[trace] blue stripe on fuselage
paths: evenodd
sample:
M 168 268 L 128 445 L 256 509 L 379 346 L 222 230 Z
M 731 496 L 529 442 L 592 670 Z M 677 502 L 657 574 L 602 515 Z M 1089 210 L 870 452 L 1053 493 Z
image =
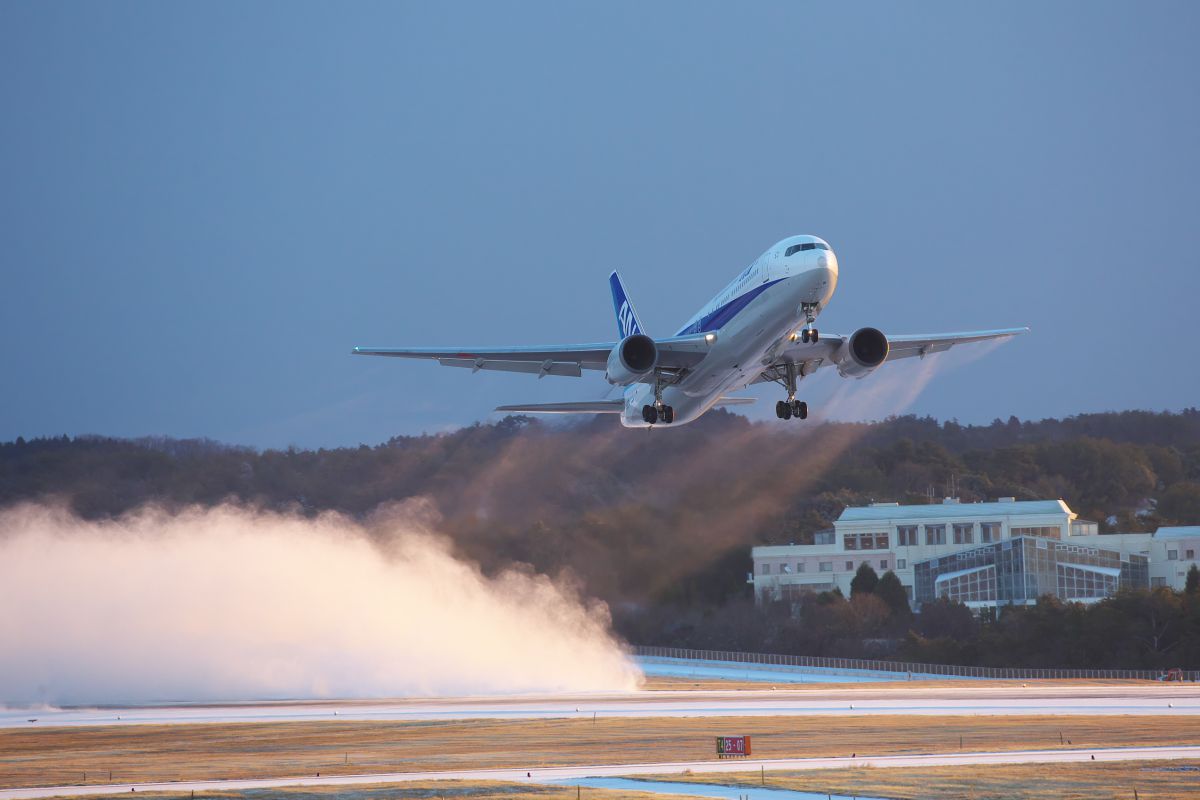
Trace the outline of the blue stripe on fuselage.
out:
M 726 303 L 678 332 L 677 336 L 714 331 L 718 330 L 730 321 L 751 302 L 768 288 L 780 282 L 782 278 L 758 286 Z

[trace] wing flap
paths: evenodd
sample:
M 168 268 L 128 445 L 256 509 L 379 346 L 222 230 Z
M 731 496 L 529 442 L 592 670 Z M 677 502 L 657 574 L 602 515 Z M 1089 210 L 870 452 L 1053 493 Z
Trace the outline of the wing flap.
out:
M 490 360 L 479 358 L 472 359 L 452 358 L 439 358 L 438 362 L 443 366 L 469 368 L 474 371 L 489 370 L 536 374 L 539 378 L 547 375 L 581 377 L 581 364 L 577 362 L 553 361 L 548 359 L 541 362 L 532 361 Z
M 912 357 L 918 357 L 946 351 L 957 345 L 1007 339 L 1028 332 L 1028 327 L 936 334 L 886 335 L 890 346 L 886 362 Z M 775 373 L 790 363 L 799 366 L 799 376 L 804 377 L 813 373 L 821 366 L 836 365 L 835 357 L 840 347 L 850 337 L 833 334 L 822 334 L 818 343 L 795 343 L 776 353 L 770 363 L 764 365 L 764 372 L 751 383 L 779 380 Z
M 385 348 L 355 347 L 352 352 L 357 355 L 433 360 L 444 366 L 534 374 L 540 377 L 547 375 L 580 377 L 582 370 L 606 370 L 609 355 L 618 342 L 495 348 Z M 704 359 L 709 349 L 716 340 L 713 334 L 655 339 L 659 354 L 658 366 L 664 370 L 679 371 L 690 369 Z

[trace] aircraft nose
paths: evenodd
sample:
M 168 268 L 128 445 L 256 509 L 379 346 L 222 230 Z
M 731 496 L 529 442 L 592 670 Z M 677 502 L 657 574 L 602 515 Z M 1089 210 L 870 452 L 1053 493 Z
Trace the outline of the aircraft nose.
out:
M 817 251 L 816 268 L 827 270 L 830 274 L 830 278 L 837 279 L 838 271 L 837 259 L 832 250 L 826 251 Z

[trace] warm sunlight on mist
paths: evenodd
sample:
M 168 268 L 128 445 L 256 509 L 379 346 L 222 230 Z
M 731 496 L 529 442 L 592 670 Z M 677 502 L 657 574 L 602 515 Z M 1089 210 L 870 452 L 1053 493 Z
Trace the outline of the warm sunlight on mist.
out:
M 519 692 L 627 690 L 635 687 L 640 676 L 609 633 L 607 608 L 586 605 L 573 591 L 540 575 L 511 571 L 492 578 L 450 554 L 447 542 L 429 531 L 427 509 L 411 504 L 390 509 L 362 525 L 336 513 L 311 519 L 228 506 L 171 513 L 151 508 L 108 522 L 84 521 L 60 508 L 26 504 L 0 513 L 0 702 L 68 704 L 195 700 L 513 693 Z

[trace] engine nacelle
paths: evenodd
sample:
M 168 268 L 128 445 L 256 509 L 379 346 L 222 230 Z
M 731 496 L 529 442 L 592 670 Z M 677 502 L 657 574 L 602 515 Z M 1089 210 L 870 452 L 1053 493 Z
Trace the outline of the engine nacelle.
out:
M 643 334 L 632 334 L 617 344 L 611 352 L 607 362 L 606 378 L 611 384 L 627 386 L 637 382 L 652 371 L 657 366 L 658 354 L 657 346 L 652 338 Z
M 890 351 L 890 344 L 885 334 L 875 328 L 865 327 L 857 330 L 838 348 L 833 357 L 840 374 L 844 377 L 862 378 L 884 363 Z

